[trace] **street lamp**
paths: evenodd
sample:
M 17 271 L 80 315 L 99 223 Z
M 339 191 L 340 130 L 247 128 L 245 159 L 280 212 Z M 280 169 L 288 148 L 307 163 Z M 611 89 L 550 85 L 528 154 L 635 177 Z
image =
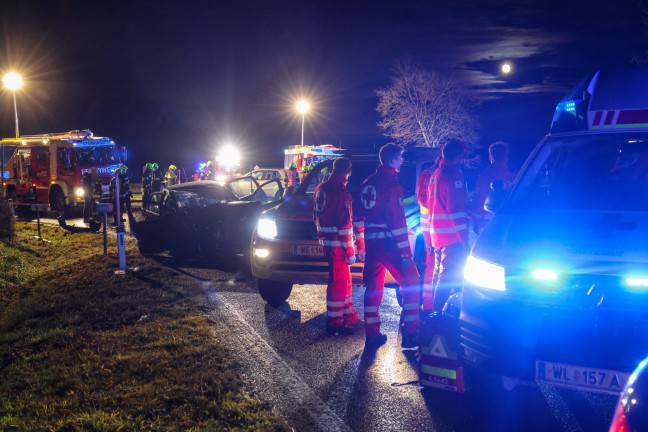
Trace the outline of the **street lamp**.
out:
M 301 144 L 303 147 L 304 143 L 304 123 L 305 113 L 307 113 L 308 112 L 310 108 L 310 104 L 306 101 L 305 100 L 301 100 L 297 103 L 296 107 L 297 111 L 302 114 L 302 119 L 301 140 Z
M 5 74 L 3 78 L 3 83 L 4 87 L 13 92 L 13 97 L 14 106 L 15 122 L 15 131 L 16 139 L 20 138 L 19 137 L 19 127 L 17 110 L 16 95 L 16 90 L 22 87 L 23 81 L 20 75 L 14 72 L 10 72 Z

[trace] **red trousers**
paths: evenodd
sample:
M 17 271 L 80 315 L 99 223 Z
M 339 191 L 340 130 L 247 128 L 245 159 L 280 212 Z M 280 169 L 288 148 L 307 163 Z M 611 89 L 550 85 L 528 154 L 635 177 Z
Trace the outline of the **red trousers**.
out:
M 380 334 L 380 317 L 379 308 L 383 297 L 385 272 L 388 270 L 400 286 L 403 308 L 401 314 L 402 330 L 404 334 L 411 334 L 417 331 L 419 322 L 420 300 L 419 290 L 420 280 L 416 265 L 412 259 L 402 260 L 398 249 L 387 250 L 383 240 L 367 240 L 367 251 L 363 277 L 366 287 L 364 302 L 365 308 L 365 328 L 367 337 L 374 337 Z
M 329 278 L 327 288 L 327 327 L 338 327 L 344 325 L 353 325 L 359 320 L 356 312 L 353 307 L 352 298 L 352 289 L 351 276 L 346 254 L 341 247 L 325 247 L 325 252 L 328 260 Z

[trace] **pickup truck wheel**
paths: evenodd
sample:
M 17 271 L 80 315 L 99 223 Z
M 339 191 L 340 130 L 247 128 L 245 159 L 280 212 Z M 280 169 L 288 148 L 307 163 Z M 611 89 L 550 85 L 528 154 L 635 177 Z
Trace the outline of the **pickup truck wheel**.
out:
M 261 296 L 267 303 L 274 307 L 278 307 L 288 299 L 292 290 L 292 284 L 284 282 L 278 282 L 262 279 L 258 279 L 258 289 Z

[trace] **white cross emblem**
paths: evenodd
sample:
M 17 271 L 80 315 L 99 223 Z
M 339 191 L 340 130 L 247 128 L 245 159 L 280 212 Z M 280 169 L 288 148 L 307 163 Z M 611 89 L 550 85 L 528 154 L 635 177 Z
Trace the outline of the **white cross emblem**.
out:
M 361 201 L 366 209 L 370 209 L 374 207 L 376 203 L 376 196 L 377 196 L 375 187 L 370 184 L 364 187 L 360 195 Z

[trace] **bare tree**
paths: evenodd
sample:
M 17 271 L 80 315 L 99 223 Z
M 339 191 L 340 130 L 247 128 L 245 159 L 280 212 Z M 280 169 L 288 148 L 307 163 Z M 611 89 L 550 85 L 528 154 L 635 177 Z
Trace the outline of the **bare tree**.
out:
M 478 124 L 470 112 L 476 101 L 455 81 L 432 70 L 428 70 L 421 65 L 412 63 L 408 57 L 395 62 L 390 87 L 376 90 L 379 101 L 377 110 L 384 119 L 377 124 L 388 137 L 405 146 L 411 145 L 415 146 L 438 147 L 450 139 L 460 139 L 471 145 L 478 140 Z

